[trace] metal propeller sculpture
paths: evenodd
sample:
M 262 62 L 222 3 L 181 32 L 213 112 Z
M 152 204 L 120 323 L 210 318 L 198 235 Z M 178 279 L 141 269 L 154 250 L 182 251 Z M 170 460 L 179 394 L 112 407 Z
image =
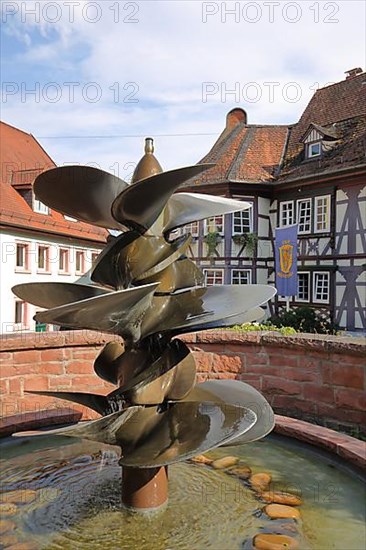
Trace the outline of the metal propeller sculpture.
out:
M 183 333 L 232 325 L 261 318 L 264 312 L 260 307 L 276 293 L 275 289 L 266 285 L 205 286 L 203 273 L 185 254 L 191 241 L 190 234 L 171 239 L 170 233 L 177 228 L 198 220 L 249 208 L 249 203 L 209 195 L 175 192 L 187 180 L 211 168 L 212 164 L 204 164 L 163 172 L 153 153 L 152 139 L 147 138 L 144 155 L 137 167 L 131 184 L 96 168 L 77 166 L 59 167 L 43 173 L 35 180 L 34 189 L 37 198 L 55 210 L 91 224 L 121 231 L 103 250 L 92 270 L 76 283 L 31 283 L 14 286 L 13 292 L 22 299 L 46 310 L 36 314 L 35 320 L 72 329 L 92 329 L 120 336 L 124 340 L 107 343 L 95 360 L 94 369 L 98 376 L 116 386 L 114 391 L 105 396 L 90 393 L 41 391 L 35 393 L 59 398 L 87 406 L 101 415 L 100 419 L 45 432 L 49 434 L 77 437 L 119 446 L 123 473 L 122 498 L 125 505 L 139 510 L 157 508 L 167 501 L 167 466 L 219 446 L 240 444 L 261 438 L 273 429 L 273 413 L 268 403 L 258 391 L 243 382 L 228 380 L 212 381 L 196 384 L 196 370 L 194 358 L 186 344 L 176 337 Z

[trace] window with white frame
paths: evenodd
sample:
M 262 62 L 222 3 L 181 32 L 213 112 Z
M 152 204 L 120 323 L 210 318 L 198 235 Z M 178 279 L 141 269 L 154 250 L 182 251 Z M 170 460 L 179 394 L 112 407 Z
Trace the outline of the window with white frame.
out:
M 46 272 L 49 271 L 49 247 L 44 245 L 38 245 L 37 258 L 37 270 Z
M 33 208 L 34 212 L 47 215 L 49 214 L 49 208 L 41 201 L 35 198 L 34 199 L 33 204 Z
M 295 216 L 294 201 L 285 201 L 280 203 L 280 226 L 283 227 L 287 226 L 292 225 L 295 223 Z
M 28 271 L 29 269 L 29 244 L 23 243 L 16 243 L 16 271 Z
M 183 233 L 186 234 L 190 234 L 193 236 L 198 236 L 199 234 L 199 223 L 200 222 L 197 221 L 193 222 L 184 226 L 183 227 Z
M 297 201 L 297 213 L 298 233 L 311 233 L 312 209 L 311 198 L 307 199 L 302 199 Z
M 75 222 L 79 221 L 75 218 L 67 215 L 64 215 L 64 219 L 67 221 Z
M 76 250 L 75 253 L 75 272 L 76 274 L 80 274 L 84 273 L 84 262 L 85 264 L 84 257 L 84 251 L 80 250 Z
M 251 209 L 245 210 L 233 213 L 232 218 L 232 234 L 235 235 L 247 233 L 251 231 Z
M 59 251 L 59 272 L 63 274 L 69 273 L 69 250 L 67 249 L 60 248 Z
M 315 197 L 314 220 L 314 232 L 322 232 L 329 231 L 330 227 L 330 194 L 325 196 L 321 196 Z
M 224 281 L 224 273 L 222 269 L 203 269 L 203 272 L 205 276 L 205 283 L 207 286 L 218 285 L 223 285 Z
M 206 234 L 212 232 L 217 232 L 222 235 L 223 235 L 224 231 L 224 217 L 225 216 L 221 215 L 220 216 L 216 216 L 211 218 L 206 219 L 204 225 L 204 233 Z
M 298 285 L 297 300 L 300 301 L 309 302 L 310 300 L 310 273 L 308 272 L 299 272 L 298 275 Z
M 321 156 L 322 150 L 321 140 L 316 142 L 310 143 L 307 146 L 307 158 L 311 159 L 312 158 Z
M 313 272 L 313 301 L 319 303 L 329 303 L 330 295 L 330 272 Z
M 232 270 L 231 279 L 232 284 L 250 284 L 251 282 L 251 270 Z
M 25 319 L 26 311 L 26 305 L 24 301 L 16 300 L 15 303 L 14 320 L 15 324 L 19 325 L 21 324 L 25 324 L 26 318 Z

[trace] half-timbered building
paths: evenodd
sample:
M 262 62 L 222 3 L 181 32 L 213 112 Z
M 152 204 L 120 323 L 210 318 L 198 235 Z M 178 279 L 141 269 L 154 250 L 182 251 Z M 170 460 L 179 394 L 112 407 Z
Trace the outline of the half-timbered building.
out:
M 327 314 L 330 320 L 348 331 L 366 330 L 365 296 L 366 292 L 366 103 L 366 74 L 359 69 L 349 71 L 346 80 L 317 90 L 298 122 L 290 126 L 258 125 L 248 124 L 246 111 L 236 108 L 228 113 L 225 128 L 210 151 L 200 162 L 213 162 L 217 165 L 202 176 L 191 181 L 184 190 L 210 193 L 249 201 L 253 205 L 251 210 L 197 223 L 183 230 L 192 232 L 194 239 L 190 252 L 205 272 L 207 284 L 221 284 L 274 283 L 274 229 L 298 223 L 298 291 L 291 301 L 292 307 L 308 305 Z M 271 311 L 280 311 L 285 305 L 284 297 L 278 296 L 271 306 Z

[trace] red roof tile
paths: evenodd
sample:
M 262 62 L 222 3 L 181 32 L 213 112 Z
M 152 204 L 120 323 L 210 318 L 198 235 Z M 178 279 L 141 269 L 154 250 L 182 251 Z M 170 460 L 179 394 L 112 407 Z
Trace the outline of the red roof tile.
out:
M 193 185 L 222 183 L 229 182 L 242 182 L 255 183 L 270 182 L 274 180 L 275 174 L 279 166 L 287 137 L 288 126 L 263 125 L 246 125 L 246 116 L 242 119 L 233 123 L 232 118 L 210 151 L 200 162 L 216 163 L 216 166 L 199 176 L 185 183 L 185 187 Z
M 285 157 L 281 172 L 280 180 L 296 178 L 338 169 L 346 168 L 365 163 L 366 135 L 366 72 L 332 85 L 317 90 L 304 111 L 298 123 L 292 126 Z M 321 158 L 306 161 L 304 153 L 304 146 L 302 139 L 311 125 L 322 130 L 327 129 L 330 135 L 334 134 L 337 138 L 336 143 Z
M 15 188 L 30 188 L 36 176 L 43 171 L 57 166 L 33 136 L 0 121 L 0 134 L 1 142 L 0 155 L 1 167 L 0 190 L 0 224 L 16 228 L 40 231 L 66 237 L 104 243 L 108 235 L 106 230 L 81 222 L 72 222 L 65 220 L 64 216 L 54 210 L 50 210 L 48 215 L 41 214 L 34 212 L 27 202 Z

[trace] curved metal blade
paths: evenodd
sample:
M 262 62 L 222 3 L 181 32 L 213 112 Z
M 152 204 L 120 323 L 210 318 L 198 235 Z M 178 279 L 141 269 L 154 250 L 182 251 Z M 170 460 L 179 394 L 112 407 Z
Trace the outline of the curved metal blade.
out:
M 208 218 L 251 208 L 251 204 L 247 202 L 237 200 L 218 196 L 195 193 L 183 193 L 176 193 L 170 198 L 164 210 L 164 225 L 163 232 L 165 233 L 181 226 L 197 221 Z
M 46 391 L 25 391 L 28 393 L 45 396 L 54 397 L 58 399 L 62 399 L 67 401 L 80 404 L 88 407 L 102 415 L 104 415 L 109 406 L 108 400 L 105 396 L 96 394 L 77 392 L 68 392 Z
M 139 340 L 141 323 L 145 314 L 151 303 L 157 284 L 151 284 L 110 293 L 44 311 L 36 314 L 35 319 L 40 322 L 54 324 L 76 329 L 90 329 L 119 335 L 132 342 Z
M 94 297 L 105 295 L 111 291 L 94 286 L 72 283 L 50 282 L 35 283 L 26 283 L 17 285 L 12 288 L 12 292 L 21 299 L 36 306 L 49 309 Z
M 220 319 L 212 322 L 203 323 L 190 327 L 190 332 L 193 332 L 218 328 L 232 327 L 236 325 L 241 325 L 245 323 L 249 323 L 256 322 L 262 319 L 265 315 L 265 311 L 260 307 L 256 307 L 244 313 L 238 315 Z M 172 331 L 173 335 L 178 335 L 181 333 L 179 328 Z
M 256 414 L 251 410 L 219 402 L 194 402 L 189 401 L 170 404 L 166 408 L 156 407 L 131 407 L 123 411 L 119 411 L 96 420 L 75 425 L 36 433 L 37 436 L 57 435 L 80 438 L 120 446 L 122 450 L 121 465 L 142 468 L 165 466 L 180 461 L 188 459 L 234 439 L 248 431 L 256 423 Z M 26 432 L 16 436 L 27 435 Z
M 255 425 L 248 431 L 244 434 L 225 442 L 225 446 L 239 445 L 260 439 L 272 431 L 274 424 L 274 414 L 272 408 L 262 394 L 250 385 L 237 380 L 210 380 L 196 385 L 182 401 L 195 401 L 199 402 L 203 400 L 207 401 L 220 402 L 247 408 L 255 412 L 257 419 Z
M 116 437 L 122 449 L 121 465 L 142 468 L 163 466 L 187 459 L 207 451 L 227 441 L 244 433 L 252 427 L 257 419 L 255 413 L 244 408 L 220 403 L 204 402 L 199 403 L 186 401 L 174 403 L 164 410 L 158 407 L 141 408 L 130 421 L 126 422 L 119 431 Z
M 140 369 L 134 377 L 126 377 L 128 383 L 122 383 L 118 389 L 108 395 L 108 400 L 121 396 L 133 405 L 154 405 L 162 403 L 166 399 L 179 400 L 187 395 L 194 385 L 196 376 L 195 361 L 188 347 L 180 340 L 177 339 L 170 342 L 160 357 L 151 364 Z
M 213 164 L 201 164 L 160 173 L 137 182 L 121 192 L 112 204 L 112 214 L 116 221 L 121 224 L 143 233 L 149 229 L 157 219 L 171 196 L 181 184 L 192 177 L 212 168 Z
M 219 285 L 221 286 L 200 287 L 166 296 L 154 296 L 153 302 L 142 322 L 141 333 L 144 337 L 155 332 L 170 331 L 188 332 L 193 326 L 237 316 L 246 311 L 266 302 L 276 294 L 276 288 L 266 285 Z
M 76 165 L 54 168 L 42 173 L 36 178 L 34 185 L 34 191 L 37 198 L 53 209 L 64 214 L 74 217 L 82 221 L 109 229 L 123 229 L 122 225 L 111 216 L 111 205 L 115 199 L 124 189 L 128 188 L 128 184 L 119 178 L 99 169 L 93 167 Z
M 103 417 L 96 420 L 83 422 L 75 425 L 43 431 L 33 432 L 29 435 L 40 436 L 58 435 L 62 436 L 81 438 L 93 441 L 96 441 L 112 445 L 119 445 L 117 434 L 121 427 L 137 413 L 140 407 L 131 407 L 123 411 L 118 411 Z M 19 437 L 27 435 L 27 431 L 14 434 L 14 436 Z
M 134 280 L 158 273 L 179 258 L 186 251 L 192 238 L 188 235 L 183 236 L 169 243 L 163 237 L 149 236 L 140 236 L 136 231 L 130 231 L 121 235 L 102 252 L 94 269 L 91 276 L 92 280 L 100 284 L 111 286 L 116 289 L 127 288 L 130 284 Z
M 203 286 L 204 282 L 204 276 L 202 272 L 193 261 L 184 257 L 179 259 L 160 272 L 147 276 L 144 274 L 138 279 L 145 284 L 156 282 L 160 283 L 156 291 L 160 293 L 172 293 L 178 290 L 192 287 Z
M 113 384 L 118 385 L 118 373 L 119 367 L 118 360 L 124 353 L 124 347 L 121 343 L 117 342 L 108 342 L 101 351 L 97 357 L 94 363 L 94 370 L 97 375 L 104 380 Z

